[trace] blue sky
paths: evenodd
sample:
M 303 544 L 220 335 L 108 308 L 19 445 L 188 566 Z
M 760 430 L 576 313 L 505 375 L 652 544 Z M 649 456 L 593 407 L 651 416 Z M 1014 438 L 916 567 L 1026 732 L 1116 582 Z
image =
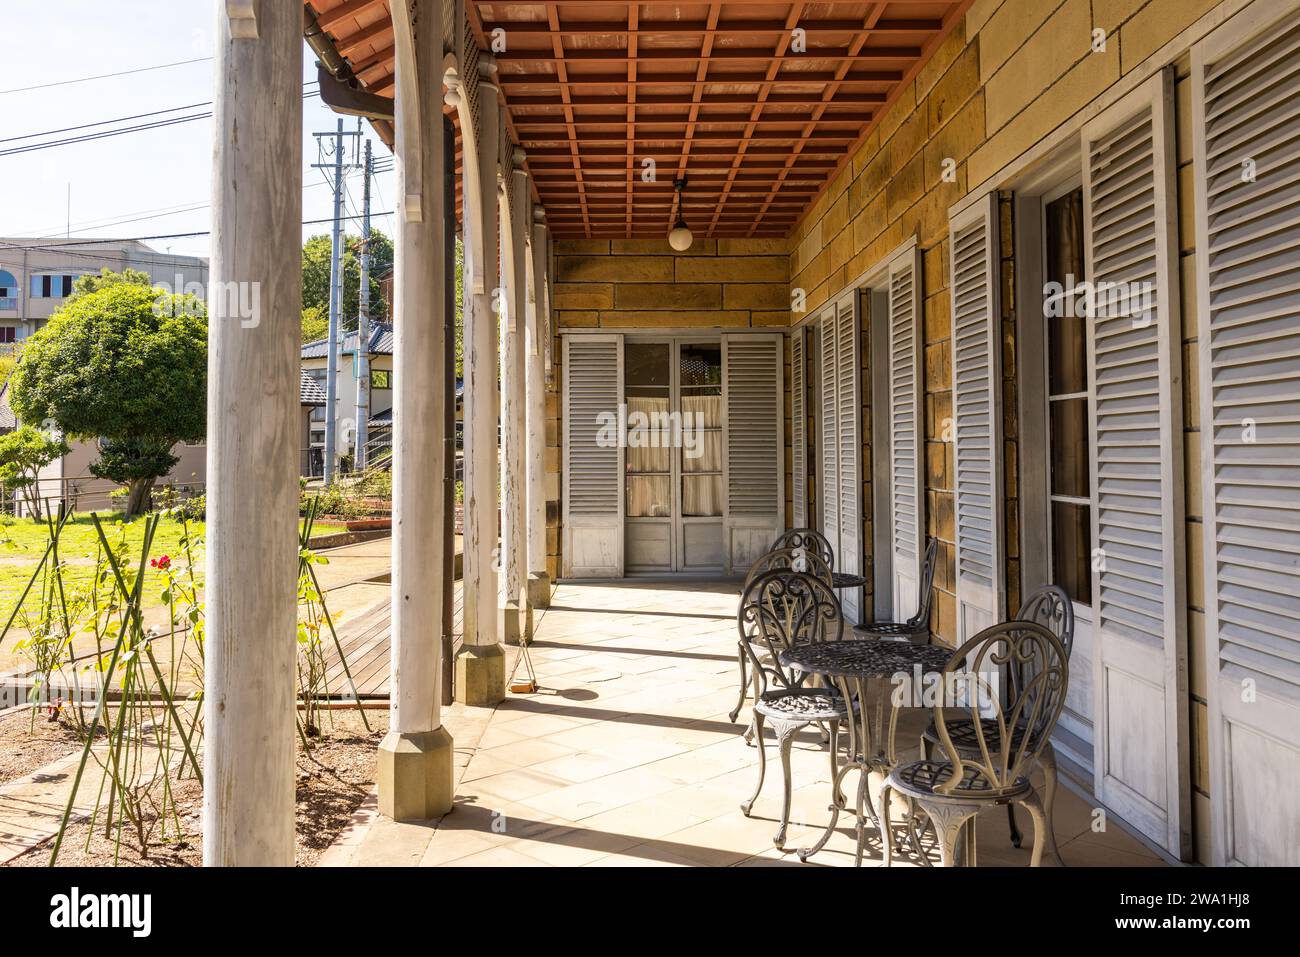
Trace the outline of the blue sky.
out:
M 36 141 L 14 137 L 210 101 L 213 96 L 214 66 L 211 60 L 121 77 L 15 92 L 20 88 L 212 56 L 217 4 L 212 0 L 39 0 L 4 4 L 5 63 L 0 71 L 0 141 L 0 150 Z M 70 184 L 72 236 L 139 237 L 209 230 L 212 120 L 202 119 L 167 127 L 0 158 L 0 235 L 64 237 Z M 331 195 L 320 172 L 309 167 L 318 158 L 312 131 L 334 130 L 338 117 L 313 97 L 304 103 L 304 220 L 327 219 L 332 213 Z M 207 237 L 150 241 L 160 251 L 192 255 L 208 255 Z M 396 192 L 392 172 L 378 176 L 373 209 L 387 211 Z M 354 208 L 360 213 L 362 176 L 355 170 L 348 179 Z M 365 123 L 363 133 L 373 141 L 376 161 L 389 158 L 388 150 Z M 304 44 L 304 81 L 315 81 L 314 57 Z M 375 218 L 375 226 L 392 235 L 392 216 Z M 304 227 L 304 235 L 328 231 L 328 225 Z M 350 232 L 359 232 L 359 222 L 345 224 Z M 348 129 L 355 129 L 355 118 L 344 118 Z M 203 105 L 187 112 L 205 112 Z

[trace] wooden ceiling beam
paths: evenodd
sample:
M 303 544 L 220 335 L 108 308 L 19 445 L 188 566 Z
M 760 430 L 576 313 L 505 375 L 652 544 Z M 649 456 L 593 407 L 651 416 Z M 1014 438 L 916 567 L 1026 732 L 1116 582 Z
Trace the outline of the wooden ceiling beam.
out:
M 341 5 L 323 13 L 317 12 L 317 22 L 322 29 L 333 32 L 334 27 L 349 19 L 382 7 L 387 8 L 388 0 L 346 0 Z
M 636 27 L 605 21 L 567 21 L 561 24 L 559 35 L 564 37 L 587 36 L 667 36 L 684 35 L 693 36 L 737 34 L 752 36 L 770 35 L 775 36 L 788 31 L 781 22 L 770 20 L 735 20 L 720 22 L 714 27 L 709 27 L 707 21 L 649 20 L 640 20 Z M 892 35 L 936 32 L 942 28 L 942 21 L 925 18 L 903 19 L 881 20 L 874 31 L 879 34 Z M 556 33 L 543 21 L 485 21 L 482 28 L 486 34 L 500 28 L 506 35 L 549 36 Z M 861 28 L 861 21 L 852 19 L 813 19 L 800 21 L 797 25 L 809 35 L 857 33 Z
M 771 49 L 744 49 L 727 47 L 715 49 L 710 54 L 711 62 L 767 62 L 774 59 L 778 64 L 829 61 L 840 63 L 863 63 L 913 59 L 920 54 L 920 47 L 861 47 L 855 54 L 846 49 L 810 48 L 805 53 L 793 54 L 784 53 L 775 57 Z M 628 49 L 598 50 L 583 49 L 579 50 L 565 50 L 559 54 L 528 50 L 507 51 L 496 55 L 500 64 L 539 63 L 550 63 L 562 60 L 571 65 L 591 63 L 622 63 L 631 60 L 642 62 L 695 62 L 700 56 L 699 50 L 661 49 L 640 50 L 631 57 Z
M 528 86 L 565 86 L 569 87 L 674 86 L 697 88 L 716 85 L 751 85 L 820 86 L 836 81 L 837 71 L 800 71 L 781 74 L 772 80 L 766 80 L 766 71 L 741 73 L 721 73 L 710 76 L 706 73 L 702 78 L 696 73 L 664 74 L 653 75 L 639 74 L 635 81 L 629 81 L 621 73 L 591 74 L 578 73 L 560 80 L 557 74 L 513 73 L 504 72 L 498 75 L 498 82 L 506 89 Z M 841 83 L 895 84 L 902 81 L 903 70 L 872 70 L 847 73 L 840 79 Z

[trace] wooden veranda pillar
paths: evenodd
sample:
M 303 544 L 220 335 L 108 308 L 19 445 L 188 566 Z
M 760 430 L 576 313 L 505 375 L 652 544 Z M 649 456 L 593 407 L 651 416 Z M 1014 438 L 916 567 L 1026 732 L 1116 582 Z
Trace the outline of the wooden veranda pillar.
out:
M 547 568 L 545 465 L 546 435 L 546 338 L 549 334 L 547 282 L 548 256 L 548 233 L 541 208 L 535 208 L 529 245 L 526 368 L 526 444 L 525 455 L 527 483 L 527 589 L 530 609 L 549 607 L 551 584 Z
M 391 695 L 390 729 L 379 749 L 378 779 L 380 812 L 396 820 L 428 819 L 450 811 L 453 794 L 452 739 L 440 722 L 444 580 L 450 573 L 443 550 L 445 426 L 446 349 L 443 312 L 445 301 L 441 3 L 446 0 L 393 0 L 396 82 L 396 161 L 399 190 L 395 288 L 396 292 L 393 489 Z
M 458 109 L 464 143 L 467 282 L 471 287 L 463 334 L 464 424 L 463 646 L 456 660 L 456 689 L 463 703 L 488 706 L 505 699 L 504 649 L 500 643 L 498 621 L 499 519 L 497 506 L 499 393 L 497 371 L 497 316 L 493 306 L 499 292 L 497 169 L 499 146 L 497 86 L 491 82 L 497 67 L 488 55 L 480 54 L 476 118 L 466 102 L 467 92 L 458 76 L 449 72 L 447 101 Z
M 203 793 L 203 859 L 208 866 L 292 866 L 295 859 L 295 687 L 301 287 L 302 15 L 301 5 L 227 2 L 217 4 L 209 325 L 204 784 Z M 234 308 L 236 303 L 255 303 L 252 310 Z
M 504 628 L 503 639 L 510 643 L 518 643 L 529 634 L 529 617 L 525 587 L 527 571 L 527 532 L 525 447 L 525 315 L 526 292 L 525 271 L 529 200 L 528 176 L 523 168 L 525 153 L 516 147 L 509 158 L 503 157 L 502 174 L 512 178 L 512 190 L 513 202 L 507 210 L 502 245 L 505 258 L 503 273 L 504 320 L 501 331 L 502 439 L 502 529 L 503 571 L 502 608 Z

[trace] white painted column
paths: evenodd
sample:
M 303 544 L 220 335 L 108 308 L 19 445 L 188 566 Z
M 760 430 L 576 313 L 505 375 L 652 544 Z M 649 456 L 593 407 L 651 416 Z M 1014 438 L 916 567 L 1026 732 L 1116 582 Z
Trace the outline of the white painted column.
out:
M 499 397 L 497 371 L 497 318 L 493 305 L 498 285 L 498 218 L 496 176 L 499 149 L 498 88 L 491 81 L 497 67 L 489 55 L 480 54 L 479 107 L 476 157 L 467 154 L 462 158 L 466 167 L 477 158 L 477 176 L 466 175 L 466 184 L 477 183 L 478 196 L 466 190 L 466 216 L 474 215 L 469 235 L 474 245 L 472 274 L 473 294 L 466 312 L 463 339 L 464 394 L 464 433 L 463 646 L 456 662 L 456 689 L 460 700 L 473 705 L 493 705 L 505 696 L 504 656 L 498 633 L 498 511 L 497 506 Z
M 302 13 L 297 5 L 264 3 L 254 6 L 228 1 L 217 5 L 208 380 L 206 613 L 203 856 L 207 866 L 292 866 L 295 859 L 295 673 L 301 287 Z M 232 315 L 231 304 L 257 302 L 256 315 Z
M 396 820 L 429 819 L 451 809 L 453 793 L 452 741 L 440 721 L 441 628 L 443 616 L 445 565 L 442 532 L 446 517 L 442 489 L 445 445 L 444 240 L 441 0 L 394 0 L 392 7 L 396 61 L 395 156 L 399 194 L 395 284 L 393 488 L 391 694 L 390 730 L 379 748 L 379 811 Z
M 549 607 L 550 581 L 547 569 L 545 469 L 546 429 L 546 338 L 549 334 L 548 299 L 546 286 L 548 239 L 542 208 L 535 208 L 529 246 L 528 261 L 526 373 L 526 438 L 525 461 L 527 488 L 527 586 L 530 609 Z
M 514 203 L 508 210 L 508 228 L 502 229 L 504 257 L 503 284 L 505 288 L 501 346 L 502 431 L 503 437 L 502 474 L 502 543 L 504 575 L 502 601 L 505 641 L 516 643 L 530 635 L 526 590 L 527 560 L 526 477 L 524 462 L 525 428 L 525 241 L 528 228 L 529 188 L 527 173 L 523 169 L 525 153 L 517 148 L 512 151 L 509 173 L 503 168 L 503 174 L 512 176 Z

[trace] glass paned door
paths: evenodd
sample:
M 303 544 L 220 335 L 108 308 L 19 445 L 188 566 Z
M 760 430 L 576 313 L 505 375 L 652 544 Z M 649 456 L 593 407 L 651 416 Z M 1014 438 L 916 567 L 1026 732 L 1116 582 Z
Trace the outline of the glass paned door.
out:
M 672 460 L 670 414 L 673 404 L 672 343 L 627 341 L 624 348 L 625 484 L 625 564 L 629 572 L 671 571 L 673 567 L 674 543 L 674 464 Z
M 722 565 L 723 477 L 722 408 L 722 351 L 720 341 L 660 340 L 625 340 L 624 361 L 626 433 L 625 479 L 626 569 L 631 573 L 720 569 Z
M 1058 736 L 1066 734 L 1066 753 L 1086 762 L 1091 757 L 1093 733 L 1091 460 L 1088 365 L 1088 321 L 1075 290 L 1084 279 L 1083 189 L 1072 187 L 1046 198 L 1043 204 L 1044 280 L 1051 290 L 1060 289 L 1059 301 L 1045 301 L 1046 351 L 1048 500 L 1050 519 L 1048 529 L 1048 581 L 1061 587 L 1072 600 L 1075 617 L 1075 632 L 1066 705 L 1058 725 Z
M 682 439 L 675 453 L 680 473 L 680 515 L 678 519 L 678 569 L 684 571 L 720 570 L 725 562 L 723 524 L 722 350 L 720 341 L 699 342 L 675 342 L 677 352 L 678 386 L 678 407 L 681 413 Z

